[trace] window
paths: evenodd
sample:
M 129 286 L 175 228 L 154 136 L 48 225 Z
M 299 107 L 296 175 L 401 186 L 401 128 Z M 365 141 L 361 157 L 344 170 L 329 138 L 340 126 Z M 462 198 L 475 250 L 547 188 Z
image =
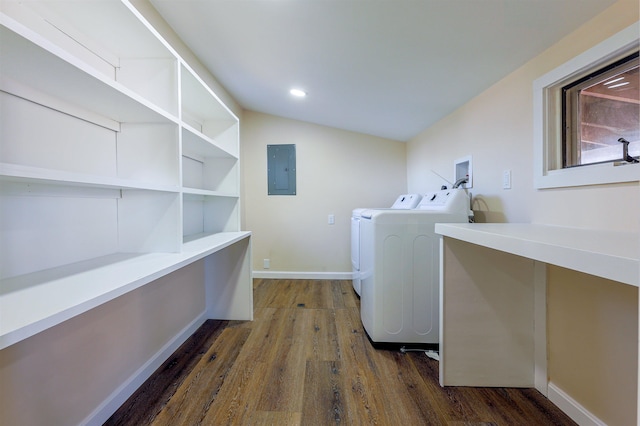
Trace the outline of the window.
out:
M 628 141 L 628 154 L 632 157 L 640 156 L 640 106 L 638 61 L 640 22 L 636 23 L 534 81 L 534 183 L 537 188 L 550 188 L 638 181 L 640 177 L 640 164 L 622 161 L 624 143 L 617 142 L 621 137 Z
M 640 92 L 638 51 L 608 66 L 602 67 L 575 81 L 568 84 L 562 88 L 563 142 L 563 168 L 611 161 L 623 160 L 623 144 L 618 140 L 622 138 L 628 142 L 628 156 L 636 157 L 640 156 Z

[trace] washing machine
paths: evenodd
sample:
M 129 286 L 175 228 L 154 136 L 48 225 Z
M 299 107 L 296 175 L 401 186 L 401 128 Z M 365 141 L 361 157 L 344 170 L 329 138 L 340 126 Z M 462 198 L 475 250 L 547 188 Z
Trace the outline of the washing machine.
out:
M 352 211 L 351 226 L 351 259 L 353 276 L 352 281 L 354 290 L 359 296 L 361 291 L 360 266 L 360 223 L 362 212 L 371 209 L 365 208 L 357 208 Z M 389 209 L 400 210 L 413 209 L 417 207 L 422 197 L 420 194 L 401 194 L 395 201 Z M 380 210 L 387 210 L 385 209 L 377 209 Z
M 434 233 L 435 223 L 468 222 L 470 213 L 470 201 L 465 189 L 448 189 L 425 194 L 416 208 L 409 210 L 373 209 L 360 211 L 360 239 L 361 319 L 369 338 L 375 343 L 409 344 L 430 346 L 439 342 L 439 237 Z

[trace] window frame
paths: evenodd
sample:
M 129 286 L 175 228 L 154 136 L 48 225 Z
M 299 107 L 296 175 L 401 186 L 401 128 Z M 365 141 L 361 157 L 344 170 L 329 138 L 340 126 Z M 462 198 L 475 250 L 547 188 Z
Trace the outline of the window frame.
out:
M 534 184 L 536 188 L 556 188 L 626 182 L 640 181 L 640 164 L 625 164 L 618 166 L 613 162 L 590 164 L 575 167 L 563 168 L 563 134 L 562 87 L 599 67 L 623 57 L 631 49 L 640 43 L 640 21 L 639 21 L 534 81 L 533 85 L 534 129 Z
M 580 112 L 579 104 L 582 90 L 591 87 L 629 70 L 638 68 L 640 59 L 638 49 L 634 48 L 630 51 L 626 52 L 621 59 L 615 58 L 610 64 L 599 67 L 595 70 L 589 69 L 584 77 L 574 79 L 562 88 L 563 94 L 563 124 L 564 129 L 563 136 L 563 167 L 582 167 L 586 165 L 595 164 L 596 162 L 582 164 L 582 153 L 581 142 L 582 136 L 581 127 L 578 123 Z M 622 146 L 618 144 L 619 157 L 601 162 L 609 162 L 620 161 L 622 157 Z

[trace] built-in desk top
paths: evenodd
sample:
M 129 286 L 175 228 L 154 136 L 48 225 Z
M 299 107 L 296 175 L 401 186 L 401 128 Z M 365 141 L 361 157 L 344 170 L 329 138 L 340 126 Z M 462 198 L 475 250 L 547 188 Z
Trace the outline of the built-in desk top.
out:
M 457 224 L 436 224 L 435 233 L 448 237 L 521 256 L 635 286 L 640 286 L 640 234 L 564 227 L 535 224 L 501 223 L 471 223 Z
M 61 267 L 6 279 L 0 281 L 0 350 L 105 303 L 246 238 L 250 238 L 251 232 L 243 232 L 223 232 L 206 236 L 202 236 L 184 244 L 181 253 L 148 253 L 144 254 L 122 253 L 102 257 Z

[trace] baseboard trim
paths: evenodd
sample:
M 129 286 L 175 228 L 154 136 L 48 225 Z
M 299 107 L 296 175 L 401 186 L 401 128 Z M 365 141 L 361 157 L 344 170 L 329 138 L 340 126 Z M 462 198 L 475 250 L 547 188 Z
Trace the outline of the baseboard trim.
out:
M 606 423 L 602 421 L 590 412 L 561 389 L 553 383 L 549 381 L 548 386 L 548 399 L 557 406 L 575 422 L 582 426 L 606 426 Z
M 80 424 L 87 425 L 103 425 L 120 406 L 125 403 L 130 396 L 180 347 L 206 320 L 206 312 L 203 312 L 195 319 L 169 341 L 131 376 L 124 382 L 106 399 Z
M 330 280 L 350 280 L 354 277 L 352 272 L 311 272 L 289 271 L 270 271 L 261 270 L 257 271 L 253 271 L 253 278 L 278 279 L 316 279 L 321 280 L 325 279 Z

